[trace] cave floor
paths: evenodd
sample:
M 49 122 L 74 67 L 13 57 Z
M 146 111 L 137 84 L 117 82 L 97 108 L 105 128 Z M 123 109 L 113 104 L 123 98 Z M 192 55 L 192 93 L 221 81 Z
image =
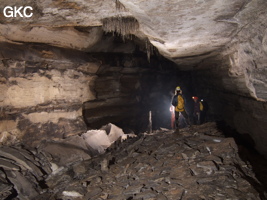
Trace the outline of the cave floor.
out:
M 258 180 L 253 170 L 253 166 L 247 161 L 243 161 L 239 155 L 239 148 L 233 138 L 225 138 L 222 133 L 217 128 L 215 123 L 207 123 L 202 125 L 181 129 L 179 134 L 175 134 L 169 130 L 160 130 L 150 134 L 145 134 L 136 138 L 132 138 L 118 144 L 115 144 L 108 149 L 106 153 L 93 158 L 73 165 L 53 176 L 46 179 L 47 188 L 37 199 L 58 199 L 67 200 L 92 199 L 96 200 L 109 199 L 119 200 L 142 199 L 155 199 L 159 200 L 168 199 L 195 199 L 214 199 L 218 200 L 233 199 L 266 199 L 266 195 L 264 187 Z

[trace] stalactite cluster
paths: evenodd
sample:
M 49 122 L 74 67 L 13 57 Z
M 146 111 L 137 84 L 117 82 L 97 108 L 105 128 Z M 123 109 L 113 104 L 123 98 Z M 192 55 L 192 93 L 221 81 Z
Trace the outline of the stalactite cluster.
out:
M 145 43 L 146 43 L 146 48 L 147 58 L 150 63 L 150 58 L 152 54 L 153 56 L 154 47 L 150 42 L 148 38 Z
M 102 27 L 105 32 L 111 32 L 116 33 L 120 35 L 124 38 L 130 37 L 130 35 L 135 33 L 139 28 L 139 24 L 137 20 L 135 18 L 131 17 L 125 17 L 117 16 L 119 17 L 106 18 L 102 20 L 103 25 Z
M 139 29 L 139 25 L 138 21 L 134 18 L 133 17 L 129 17 L 115 16 L 117 17 L 105 18 L 102 21 L 103 24 L 102 27 L 105 32 L 111 32 L 111 33 L 120 35 L 124 39 L 132 39 L 132 35 Z M 150 59 L 151 55 L 153 55 L 153 46 L 150 42 L 148 38 L 145 42 L 146 48 L 148 62 Z M 116 7 L 117 9 L 117 2 L 118 2 L 118 4 L 122 4 L 118 1 L 117 0 L 116 3 Z

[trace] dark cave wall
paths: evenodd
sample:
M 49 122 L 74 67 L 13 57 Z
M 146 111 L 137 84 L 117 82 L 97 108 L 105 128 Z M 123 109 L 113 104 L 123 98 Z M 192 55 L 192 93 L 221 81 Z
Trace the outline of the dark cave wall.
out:
M 227 95 L 224 99 L 229 102 L 231 99 L 231 103 L 226 103 L 225 107 L 224 118 L 229 125 L 233 127 L 246 139 L 248 138 L 248 142 L 254 145 L 255 148 L 262 154 L 267 155 L 266 145 L 267 139 L 267 115 L 266 117 L 267 109 L 267 103 L 265 102 L 256 101 L 253 99 L 245 97 L 238 97 L 235 95 Z
M 209 117 L 218 120 L 223 120 L 238 132 L 245 135 L 249 135 L 252 141 L 249 142 L 253 143 L 256 149 L 263 154 L 267 155 L 266 148 L 265 148 L 267 140 L 266 134 L 267 130 L 267 115 L 266 117 L 267 109 L 267 103 L 264 101 L 258 101 L 250 97 L 236 93 L 227 91 L 223 86 L 227 85 L 221 82 L 221 78 L 218 74 L 218 70 L 212 71 L 214 70 L 203 71 L 194 72 L 194 79 L 197 84 L 197 94 L 204 97 L 207 101 L 209 105 Z M 233 84 L 242 84 L 240 83 L 235 83 L 235 80 L 231 81 L 228 81 L 228 85 Z
M 198 95 L 204 96 L 210 105 L 209 115 L 218 120 L 223 120 L 230 126 L 240 133 L 240 137 L 244 137 L 249 143 L 254 145 L 255 149 L 263 155 L 267 156 L 267 150 L 266 146 L 267 138 L 267 114 L 267 106 L 266 99 L 263 99 L 266 89 L 258 86 L 258 81 L 253 78 L 257 77 L 266 82 L 266 73 L 262 73 L 260 72 L 266 68 L 262 61 L 266 58 L 262 57 L 254 62 L 262 64 L 258 64 L 258 68 L 251 72 L 247 69 L 243 69 L 238 65 L 235 67 L 231 61 L 234 56 L 238 56 L 236 58 L 243 67 L 251 67 L 250 65 L 246 65 L 250 55 L 246 55 L 246 59 L 242 59 L 240 51 L 241 51 L 243 55 L 244 50 L 239 45 L 237 51 L 233 51 L 223 57 L 219 56 L 205 61 L 200 65 L 198 70 L 194 71 L 193 79 L 196 86 Z M 260 94 L 260 98 L 257 98 L 257 94 Z M 245 63 L 241 62 L 245 60 Z M 236 67 L 240 67 L 237 70 Z M 252 64 L 253 62 L 248 62 Z M 256 84 L 254 88 L 254 83 Z
M 266 143 L 267 141 L 267 115 L 266 117 L 267 109 L 267 103 L 263 101 L 258 101 L 250 97 L 243 96 L 232 93 L 227 92 L 221 88 L 216 87 L 212 88 L 212 79 L 209 85 L 202 85 L 203 82 L 197 86 L 204 86 L 198 90 L 198 94 L 204 96 L 209 104 L 209 109 L 208 114 L 210 119 L 220 120 L 224 120 L 226 123 L 228 125 L 234 129 L 240 134 L 239 137 L 254 147 L 258 152 L 262 154 L 266 157 L 267 155 Z M 208 80 L 209 78 L 202 74 L 202 78 L 206 77 Z
M 147 55 L 138 53 L 136 54 L 102 54 L 102 59 L 103 63 L 97 73 L 97 77 L 95 81 L 95 86 L 93 89 L 97 98 L 91 101 L 85 102 L 83 108 L 83 114 L 86 122 L 89 128 L 98 128 L 107 123 L 112 122 L 128 131 L 130 129 L 136 133 L 147 131 L 148 123 L 148 116 L 150 110 L 152 113 L 152 121 L 153 129 L 158 129 L 161 127 L 170 128 L 170 120 L 171 116 L 169 111 L 172 94 L 177 84 L 182 84 L 187 85 L 185 82 L 187 76 L 185 72 L 177 72 L 175 65 L 171 62 L 158 56 L 153 56 L 149 61 L 146 56 Z
M 223 120 L 243 136 L 248 136 L 255 147 L 261 154 L 267 156 L 267 149 L 266 145 L 267 141 L 267 114 L 267 75 L 266 71 L 267 67 L 267 45 L 266 41 L 267 35 L 267 19 L 266 2 L 261 2 L 259 7 L 256 1 L 251 1 L 251 7 L 246 7 L 242 13 L 237 16 L 241 22 L 236 24 L 241 28 L 236 34 L 235 38 L 225 47 L 220 50 L 220 54 L 211 58 L 203 60 L 199 65 L 195 67 L 194 74 L 195 85 L 197 85 L 198 93 L 206 96 L 210 101 L 212 107 L 211 112 L 221 115 Z M 254 16 L 257 12 L 257 17 Z
M 42 45 L 14 45 L 2 43 L 1 48 L 2 62 L 0 66 L 1 78 L 1 102 L 0 134 L 1 144 L 13 144 L 21 141 L 24 145 L 35 146 L 42 140 L 61 138 L 84 133 L 89 129 L 99 128 L 110 122 L 122 127 L 127 131 L 131 130 L 137 133 L 147 130 L 148 122 L 148 113 L 152 110 L 153 130 L 161 127 L 170 128 L 170 113 L 169 108 L 173 91 L 177 84 L 186 87 L 189 80 L 187 75 L 177 71 L 173 63 L 159 56 L 152 56 L 149 61 L 146 54 L 139 52 L 135 54 L 101 53 L 93 54 Z

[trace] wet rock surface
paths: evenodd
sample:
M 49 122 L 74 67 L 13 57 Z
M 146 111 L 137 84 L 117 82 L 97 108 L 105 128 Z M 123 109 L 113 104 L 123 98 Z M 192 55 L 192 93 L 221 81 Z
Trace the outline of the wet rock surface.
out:
M 121 143 L 120 140 L 114 143 L 105 153 L 83 161 L 77 161 L 70 164 L 66 163 L 54 172 L 48 158 L 43 154 L 31 153 L 24 151 L 19 151 L 12 148 L 1 147 L 1 158 L 6 161 L 1 163 L 1 199 L 5 199 L 15 191 L 19 194 L 12 199 L 62 199 L 67 200 L 94 199 L 112 199 L 116 200 L 133 199 L 176 199 L 252 199 L 266 199 L 265 187 L 258 181 L 250 163 L 242 160 L 239 155 L 239 148 L 233 138 L 225 138 L 217 128 L 215 123 L 208 123 L 203 125 L 190 128 L 181 129 L 180 134 L 174 134 L 169 130 L 156 131 L 152 134 L 145 134 L 139 137 L 131 138 Z M 34 166 L 38 166 L 37 170 Z

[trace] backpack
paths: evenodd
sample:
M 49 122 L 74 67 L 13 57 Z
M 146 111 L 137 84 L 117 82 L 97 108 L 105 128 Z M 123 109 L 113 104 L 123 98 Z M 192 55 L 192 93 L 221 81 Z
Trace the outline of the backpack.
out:
M 175 108 L 178 104 L 178 100 L 177 95 L 175 95 L 172 100 L 172 104 Z
M 204 110 L 204 106 L 203 106 L 202 102 L 199 102 L 200 107 L 200 111 L 203 111 Z

